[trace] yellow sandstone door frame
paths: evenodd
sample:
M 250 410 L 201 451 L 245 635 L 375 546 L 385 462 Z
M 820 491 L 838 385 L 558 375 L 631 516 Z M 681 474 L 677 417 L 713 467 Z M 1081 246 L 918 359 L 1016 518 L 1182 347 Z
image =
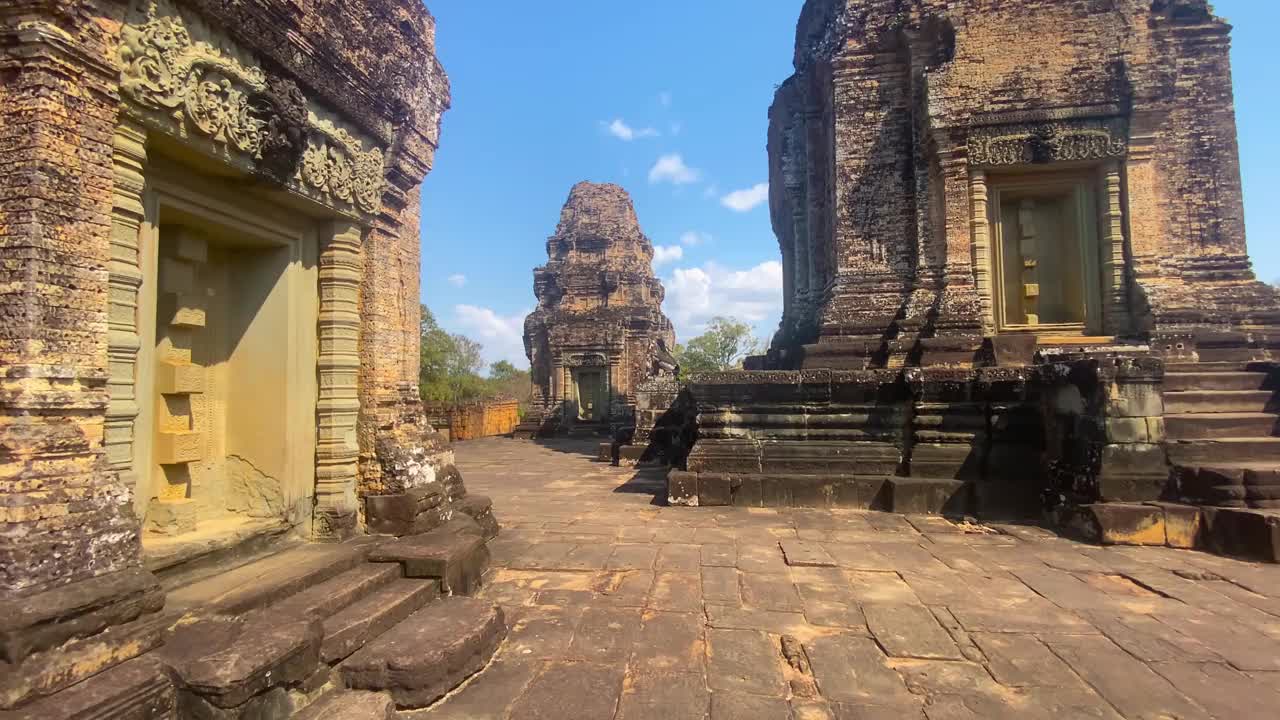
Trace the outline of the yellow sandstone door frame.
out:
M 1033 332 L 1080 335 L 1101 333 L 1103 302 L 1101 286 L 1099 230 L 1099 191 L 1095 174 L 1087 171 L 1063 171 L 1044 173 L 985 177 L 989 199 L 987 219 L 991 230 L 991 295 L 997 332 Z M 1044 226 L 1061 210 L 1060 222 L 1051 227 Z M 1041 306 L 1042 295 L 1053 299 Z M 1040 317 L 1042 307 L 1048 314 Z

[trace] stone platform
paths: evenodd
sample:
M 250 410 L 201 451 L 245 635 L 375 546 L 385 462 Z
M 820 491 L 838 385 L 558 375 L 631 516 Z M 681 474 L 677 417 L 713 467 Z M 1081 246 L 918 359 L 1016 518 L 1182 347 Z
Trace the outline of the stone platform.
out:
M 1271 718 L 1280 699 L 1280 568 L 1167 547 L 1098 546 L 1069 540 L 1034 526 L 957 524 L 939 517 L 804 508 L 666 507 L 662 474 L 598 464 L 594 442 L 485 440 L 457 444 L 458 463 L 474 490 L 491 495 L 503 510 L 504 533 L 490 545 L 494 564 L 480 597 L 502 606 L 511 633 L 489 667 L 435 707 L 403 715 L 414 720 L 709 718 L 713 720 L 901 718 Z

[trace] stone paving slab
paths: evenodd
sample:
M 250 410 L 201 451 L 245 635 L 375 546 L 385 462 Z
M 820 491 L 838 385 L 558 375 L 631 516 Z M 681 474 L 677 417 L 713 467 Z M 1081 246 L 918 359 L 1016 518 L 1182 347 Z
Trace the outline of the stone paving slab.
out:
M 1280 697 L 1280 568 L 1194 552 L 1154 547 L 1100 547 L 1075 542 L 1033 525 L 961 525 L 936 517 L 799 509 L 665 507 L 659 471 L 616 468 L 595 461 L 593 444 L 489 439 L 457 444 L 457 460 L 470 489 L 491 496 L 504 530 L 490 546 L 494 561 L 480 596 L 503 607 L 511 632 L 490 666 L 453 695 L 405 720 L 499 719 L 832 720 L 1051 718 L 1143 719 L 1274 718 Z

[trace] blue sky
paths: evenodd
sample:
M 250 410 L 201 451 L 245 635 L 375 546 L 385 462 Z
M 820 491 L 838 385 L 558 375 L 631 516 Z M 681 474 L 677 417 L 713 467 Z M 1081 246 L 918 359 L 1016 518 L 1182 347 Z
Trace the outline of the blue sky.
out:
M 711 315 L 732 314 L 752 322 L 763 339 L 773 333 L 782 304 L 779 256 L 765 201 L 756 203 L 767 178 L 767 111 L 774 87 L 790 74 L 795 23 L 803 0 L 651 0 L 641 3 L 594 0 L 483 3 L 472 0 L 428 0 L 437 21 L 437 52 L 452 82 L 453 108 L 445 116 L 435 168 L 423 186 L 422 297 L 446 328 L 482 342 L 487 360 L 507 359 L 526 367 L 520 337 L 524 315 L 533 308 L 532 269 L 546 261 L 545 247 L 571 186 L 581 180 L 619 183 L 631 193 L 643 228 L 664 261 L 656 269 L 667 288 L 666 308 L 682 341 L 698 333 Z M 1280 146 L 1271 137 L 1272 116 L 1280 109 L 1274 90 L 1274 28 L 1280 25 L 1280 4 L 1261 0 L 1217 0 L 1215 10 L 1234 23 L 1234 66 L 1250 248 L 1260 278 L 1280 280 L 1280 247 L 1271 239 L 1280 227 Z

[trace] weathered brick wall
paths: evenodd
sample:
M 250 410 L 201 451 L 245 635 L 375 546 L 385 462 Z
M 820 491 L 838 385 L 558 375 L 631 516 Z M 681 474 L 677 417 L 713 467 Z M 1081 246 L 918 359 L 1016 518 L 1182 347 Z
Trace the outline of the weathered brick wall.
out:
M 112 144 L 118 100 L 113 25 L 118 25 L 122 8 L 63 3 L 37 4 L 36 10 L 10 3 L 0 7 L 0 217 L 0 591 L 34 590 L 97 576 L 138 564 L 137 524 L 130 509 L 130 490 L 108 469 L 104 457 L 103 424 L 107 398 L 107 271 L 112 195 Z
M 441 417 L 445 420 L 452 440 L 457 441 L 504 435 L 510 434 L 520 422 L 518 402 L 514 400 L 493 400 L 446 407 L 427 407 L 427 415 L 435 417 Z
M 108 269 L 113 197 L 112 144 L 120 113 L 118 35 L 132 3 L 41 1 L 0 6 L 0 161 L 5 171 L 0 183 L 0 378 L 0 588 L 29 590 L 95 576 L 138 563 L 139 547 L 129 488 L 103 461 L 103 428 L 108 396 Z M 421 417 L 416 390 L 419 262 L 418 193 L 437 148 L 440 116 L 449 104 L 449 83 L 434 55 L 434 21 L 421 3 L 401 0 L 263 2 L 250 4 L 220 0 L 187 0 L 178 3 L 262 63 L 272 84 L 295 88 L 387 148 L 382 212 L 365 238 L 361 306 L 361 466 L 366 484 L 380 483 L 379 448 L 413 442 L 439 451 Z M 251 168 L 270 184 L 273 167 Z M 117 297 L 114 307 L 130 306 Z

